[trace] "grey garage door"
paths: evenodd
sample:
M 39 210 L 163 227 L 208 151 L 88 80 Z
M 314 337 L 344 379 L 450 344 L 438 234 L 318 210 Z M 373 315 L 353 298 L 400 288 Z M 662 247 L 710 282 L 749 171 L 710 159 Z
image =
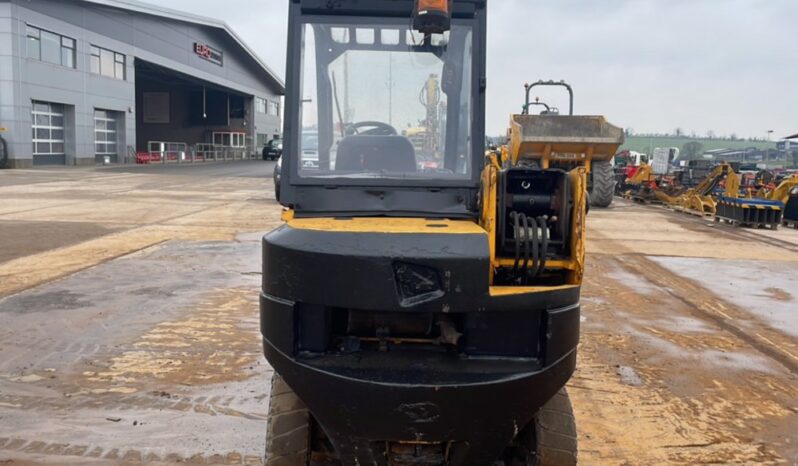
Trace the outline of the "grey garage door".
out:
M 105 156 L 109 158 L 110 162 L 116 163 L 118 159 L 117 140 L 117 112 L 96 109 L 94 113 L 95 139 L 95 159 L 97 163 L 103 163 Z
M 33 165 L 64 165 L 66 161 L 64 138 L 65 131 L 64 106 L 59 104 L 33 101 L 32 123 Z

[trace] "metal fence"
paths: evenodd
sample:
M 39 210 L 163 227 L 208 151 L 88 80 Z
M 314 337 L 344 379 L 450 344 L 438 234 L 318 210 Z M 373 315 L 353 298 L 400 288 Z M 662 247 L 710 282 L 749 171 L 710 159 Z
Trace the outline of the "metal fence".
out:
M 196 163 L 218 161 L 250 160 L 258 157 L 254 153 L 252 147 L 231 147 L 208 143 L 199 143 L 194 146 L 189 146 L 185 143 L 158 141 L 149 141 L 147 152 L 140 152 L 135 154 L 135 162 L 140 164 L 159 163 L 165 164 L 174 163 Z

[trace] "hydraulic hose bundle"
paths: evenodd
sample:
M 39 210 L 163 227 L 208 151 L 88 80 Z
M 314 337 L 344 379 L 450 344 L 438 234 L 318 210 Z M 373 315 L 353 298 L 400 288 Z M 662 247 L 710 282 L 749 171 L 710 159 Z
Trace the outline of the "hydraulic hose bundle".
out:
M 496 244 L 500 265 L 497 271 L 499 282 L 516 285 L 531 286 L 550 282 L 561 271 L 549 270 L 544 273 L 548 264 L 570 255 L 571 209 L 573 204 L 569 174 L 563 170 L 553 169 L 544 170 L 525 167 L 513 167 L 500 170 L 497 202 L 497 233 Z
M 519 271 L 525 281 L 530 277 L 538 277 L 545 268 L 550 235 L 547 216 L 530 217 L 523 213 L 513 211 L 509 214 L 513 222 L 515 243 L 515 258 L 513 270 L 513 275 L 518 275 Z

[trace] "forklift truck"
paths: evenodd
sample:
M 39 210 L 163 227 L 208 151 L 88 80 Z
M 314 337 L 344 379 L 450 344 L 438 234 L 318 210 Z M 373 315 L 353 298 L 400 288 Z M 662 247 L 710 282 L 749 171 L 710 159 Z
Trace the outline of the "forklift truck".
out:
M 600 152 L 621 144 L 607 125 L 567 118 L 556 121 L 557 136 L 548 143 L 539 131 L 513 131 L 513 145 L 485 155 L 486 0 L 290 0 L 287 81 L 281 196 L 284 224 L 263 238 L 263 277 L 260 308 L 264 353 L 273 370 L 264 464 L 268 465 L 568 466 L 576 464 L 577 440 L 571 404 L 563 388 L 575 369 L 580 319 L 580 287 L 584 270 L 587 172 L 583 165 L 571 169 L 531 168 L 521 162 L 542 143 L 574 150 Z M 438 139 L 420 149 L 401 133 L 403 128 L 433 125 Z M 436 110 L 418 98 L 418 90 L 434 75 L 440 78 L 440 95 Z M 319 162 L 314 168 L 302 165 L 303 141 L 312 133 Z M 577 125 L 576 144 L 562 133 L 569 123 Z M 540 122 L 526 116 L 512 120 L 520 128 Z

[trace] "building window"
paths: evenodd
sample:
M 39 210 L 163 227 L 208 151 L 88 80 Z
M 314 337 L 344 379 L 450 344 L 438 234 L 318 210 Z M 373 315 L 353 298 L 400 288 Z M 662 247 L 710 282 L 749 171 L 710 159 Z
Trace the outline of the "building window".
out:
M 75 49 L 76 43 L 74 39 L 34 27 L 27 24 L 26 32 L 27 40 L 27 56 L 34 59 L 71 68 L 76 68 Z
M 260 113 L 265 114 L 267 111 L 267 102 L 266 100 L 256 96 L 255 101 L 255 109 L 257 113 Z
M 125 80 L 126 68 L 126 55 L 92 45 L 91 48 L 91 72 L 100 75 L 121 80 Z
M 40 60 L 41 58 L 41 50 L 40 31 L 37 29 L 27 25 L 27 54 L 29 58 Z
M 33 143 L 33 155 L 62 155 L 65 153 L 64 144 L 64 108 L 62 105 L 43 102 L 38 102 L 34 101 L 32 115 L 33 123 L 32 127 L 33 131 L 32 139 Z
M 269 101 L 268 104 L 266 113 L 269 115 L 279 116 L 279 103 Z
M 95 155 L 117 155 L 117 121 L 115 117 L 115 113 L 111 111 L 101 110 L 95 110 L 94 114 L 95 136 Z
M 234 132 L 230 133 L 224 132 L 215 132 L 212 136 L 213 140 L 213 144 L 224 147 L 243 148 L 246 146 L 246 134 Z
M 279 116 L 279 103 L 273 102 L 257 97 L 255 99 L 255 109 L 257 113 Z

